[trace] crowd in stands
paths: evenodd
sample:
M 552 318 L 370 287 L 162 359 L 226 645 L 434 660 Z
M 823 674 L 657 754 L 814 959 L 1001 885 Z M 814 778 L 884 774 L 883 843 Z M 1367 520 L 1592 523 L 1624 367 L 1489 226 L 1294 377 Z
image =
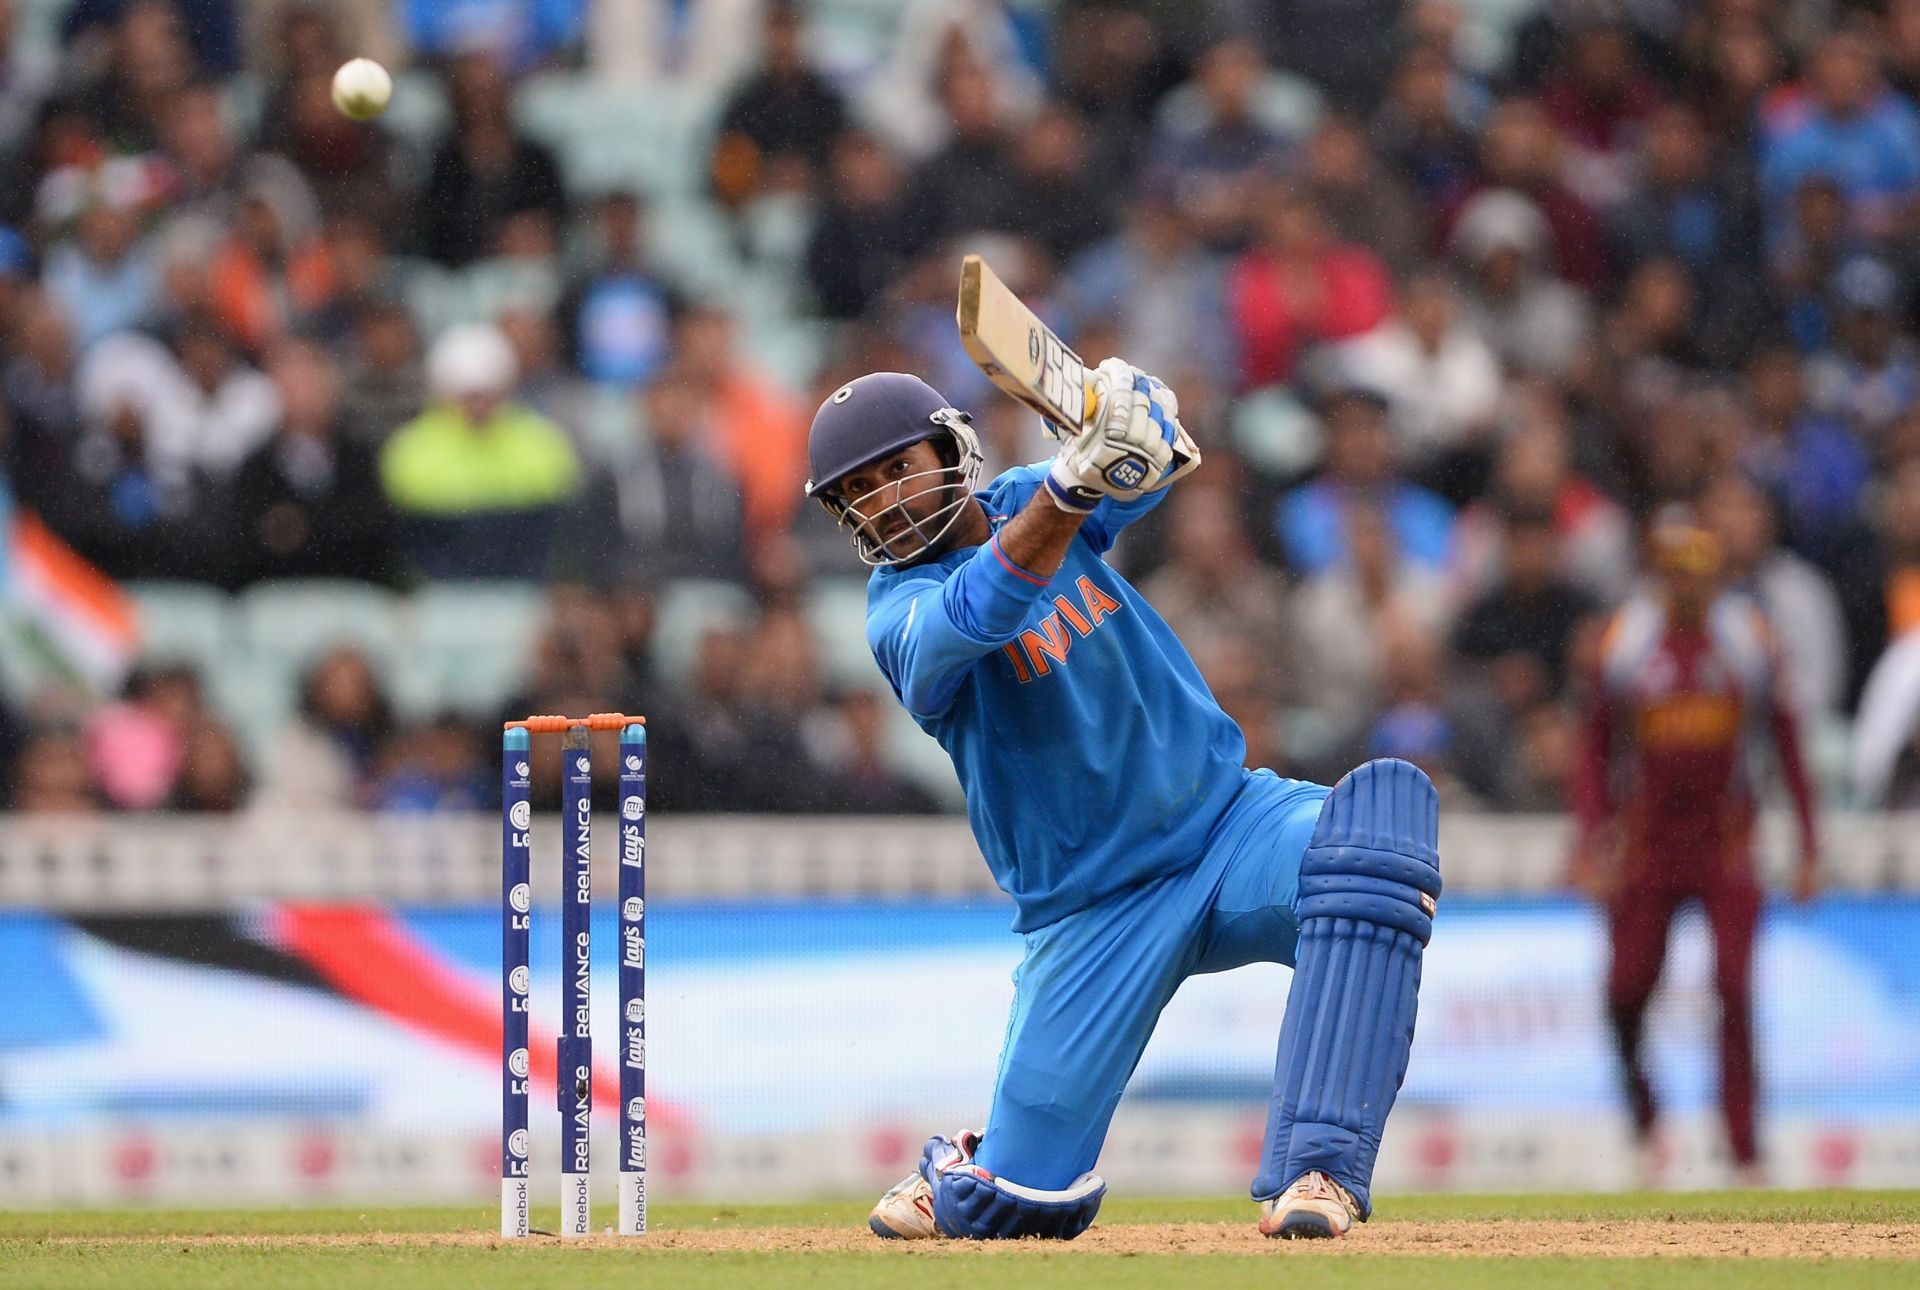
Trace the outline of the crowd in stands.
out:
M 1114 554 L 1188 644 L 1259 766 L 1326 780 L 1366 756 L 1404 755 L 1431 771 L 1454 809 L 1563 810 L 1582 685 L 1609 613 L 1640 586 L 1644 522 L 1684 503 L 1721 537 L 1731 578 L 1769 613 L 1827 800 L 1910 805 L 1919 795 L 1920 467 L 1920 0 L 1531 0 L 1030 0 L 812 0 L 441 0 L 392 6 L 224 0 L 0 0 L 12 53 L 0 83 L 0 492 L 114 579 L 200 582 L 231 591 L 288 578 L 362 579 L 402 592 L 439 582 L 514 579 L 550 588 L 545 624 L 501 713 L 628 709 L 653 720 L 659 805 L 684 810 L 903 811 L 950 808 L 953 796 L 901 766 L 891 695 L 830 678 L 809 597 L 864 572 L 826 516 L 801 502 L 809 412 L 845 379 L 875 368 L 919 372 L 976 420 L 992 472 L 1049 452 L 1035 418 L 994 391 L 957 346 L 951 311 L 960 252 L 979 250 L 1091 360 L 1116 352 L 1168 381 L 1207 460 Z M 16 694 L 4 710 L 13 807 L 225 810 L 252 804 L 435 811 L 492 801 L 491 712 L 397 712 L 377 662 L 348 646 L 315 651 L 284 729 L 244 747 L 194 671 L 150 659 L 117 695 Z M 605 123 L 531 129 L 526 104 L 557 83 L 583 103 L 672 102 L 702 121 L 685 183 L 606 182 L 568 141 Z M 663 676 L 652 641 L 659 601 L 684 580 L 737 584 L 755 609 L 706 628 L 686 669 Z M 332 111 L 327 80 L 343 57 L 369 51 L 406 69 L 389 119 L 359 125 Z

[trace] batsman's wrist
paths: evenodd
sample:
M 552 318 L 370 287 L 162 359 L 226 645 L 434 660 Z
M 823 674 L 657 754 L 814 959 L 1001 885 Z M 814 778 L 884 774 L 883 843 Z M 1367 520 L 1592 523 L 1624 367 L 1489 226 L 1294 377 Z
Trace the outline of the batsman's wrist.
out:
M 1061 509 L 1070 513 L 1084 515 L 1096 507 L 1103 498 L 1103 493 L 1079 480 L 1069 471 L 1064 468 L 1064 463 L 1057 460 L 1045 480 L 1048 496 Z

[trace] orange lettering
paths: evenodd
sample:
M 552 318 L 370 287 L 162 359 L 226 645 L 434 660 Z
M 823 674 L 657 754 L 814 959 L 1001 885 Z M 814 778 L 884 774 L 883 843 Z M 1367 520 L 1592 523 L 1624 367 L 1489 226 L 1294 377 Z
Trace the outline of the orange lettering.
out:
M 1077 586 L 1088 608 L 1088 616 L 1095 627 L 1107 616 L 1121 609 L 1123 604 L 1107 595 L 1094 584 L 1089 576 L 1083 575 L 1077 580 Z
M 1086 637 L 1093 628 L 1066 597 L 1056 597 L 1055 603 L 1060 613 L 1081 637 Z
M 1048 675 L 1051 670 L 1051 662 L 1063 664 L 1070 649 L 1073 638 L 1062 623 L 1058 614 L 1050 614 L 1041 624 L 1039 632 L 1029 629 L 1022 632 L 1019 639 L 1036 676 Z
M 1029 681 L 1031 677 L 1026 663 L 1022 657 L 1018 648 L 1012 641 L 1003 646 L 1004 651 L 1012 662 L 1017 680 L 1023 684 Z

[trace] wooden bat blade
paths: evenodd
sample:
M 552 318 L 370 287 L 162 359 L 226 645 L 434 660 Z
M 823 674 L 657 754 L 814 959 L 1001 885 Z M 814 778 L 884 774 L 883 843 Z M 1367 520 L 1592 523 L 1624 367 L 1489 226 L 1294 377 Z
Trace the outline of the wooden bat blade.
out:
M 1091 404 L 1084 363 L 1018 298 L 977 254 L 963 258 L 956 318 L 962 343 L 969 356 L 997 387 L 1075 435 L 1082 429 Z

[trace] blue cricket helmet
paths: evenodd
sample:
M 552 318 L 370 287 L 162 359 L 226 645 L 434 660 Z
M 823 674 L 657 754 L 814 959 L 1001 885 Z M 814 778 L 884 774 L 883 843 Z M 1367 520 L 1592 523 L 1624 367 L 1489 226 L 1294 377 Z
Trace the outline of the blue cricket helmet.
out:
M 983 460 L 968 414 L 953 408 L 941 394 L 915 375 L 877 371 L 840 386 L 819 408 L 809 431 L 807 496 L 819 501 L 849 532 L 858 555 L 870 565 L 897 565 L 927 553 L 958 520 L 979 478 Z M 884 495 L 892 500 L 869 516 L 837 494 L 835 484 L 857 469 L 930 438 L 943 438 L 951 445 L 950 464 L 906 477 Z M 941 506 L 931 516 L 914 517 L 907 505 L 935 490 L 944 493 Z M 880 531 L 903 519 L 907 530 L 886 541 Z M 893 545 L 909 538 L 918 543 L 903 551 Z

